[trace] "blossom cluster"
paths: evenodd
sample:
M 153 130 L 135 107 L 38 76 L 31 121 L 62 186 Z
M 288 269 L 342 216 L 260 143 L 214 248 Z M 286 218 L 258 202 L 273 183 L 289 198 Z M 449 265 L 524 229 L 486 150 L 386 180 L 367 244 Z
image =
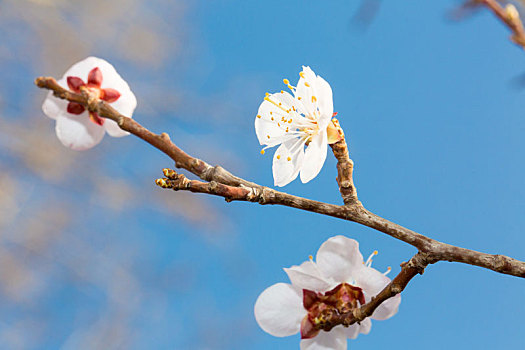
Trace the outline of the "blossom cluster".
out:
M 371 319 L 382 320 L 392 317 L 397 311 L 400 303 L 400 294 L 380 304 L 371 317 L 345 327 L 338 317 L 349 313 L 368 302 L 391 281 L 385 274 L 371 267 L 375 251 L 365 262 L 359 250 L 359 242 L 341 235 L 328 239 L 319 249 L 314 262 L 313 257 L 300 265 L 284 269 L 292 283 L 277 283 L 264 290 L 255 303 L 254 311 L 256 320 L 262 329 L 272 335 L 282 337 L 301 332 L 301 350 L 344 350 L 347 346 L 347 338 L 355 339 L 360 334 L 368 334 L 371 328 Z M 340 141 L 342 136 L 333 120 L 332 90 L 329 84 L 308 67 L 303 67 L 297 86 L 292 86 L 288 80 L 283 80 L 293 94 L 283 91 L 266 95 L 259 108 L 255 121 L 255 130 L 260 144 L 265 146 L 261 153 L 267 148 L 279 145 L 273 157 L 273 177 L 276 186 L 284 186 L 299 176 L 302 182 L 308 182 L 318 175 L 326 159 L 328 145 Z M 107 61 L 94 57 L 89 57 L 72 66 L 57 83 L 75 93 L 87 94 L 91 98 L 102 100 L 127 117 L 131 117 L 138 102 L 128 85 Z M 56 133 L 59 140 L 66 146 L 76 150 L 86 150 L 98 144 L 106 132 L 115 138 L 127 135 L 113 120 L 106 119 L 91 111 L 81 104 L 58 99 L 50 92 L 44 102 L 43 110 L 46 115 L 56 121 Z

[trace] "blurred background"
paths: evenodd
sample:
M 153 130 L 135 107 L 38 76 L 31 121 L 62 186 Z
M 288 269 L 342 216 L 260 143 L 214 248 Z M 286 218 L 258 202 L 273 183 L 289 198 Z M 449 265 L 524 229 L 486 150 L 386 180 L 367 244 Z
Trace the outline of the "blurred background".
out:
M 64 148 L 55 136 L 54 122 L 43 115 L 40 106 L 46 94 L 32 84 L 39 74 L 60 77 L 74 63 L 92 54 L 110 61 L 128 82 L 139 100 L 134 118 L 154 132 L 168 132 L 175 143 L 191 154 L 261 184 L 271 186 L 271 151 L 262 157 L 252 124 L 265 92 L 281 91 L 283 77 L 295 83 L 302 65 L 309 65 L 333 86 L 335 110 L 348 138 L 359 196 L 367 208 L 402 225 L 448 243 L 525 260 L 525 101 L 525 53 L 508 41 L 509 32 L 487 11 L 457 10 L 461 1 L 291 1 L 0 0 L 0 341 L 0 349 L 298 349 L 299 336 L 277 339 L 261 331 L 252 315 L 255 299 L 268 285 L 288 281 L 282 268 L 303 262 L 330 236 L 342 234 L 359 240 L 364 257 L 378 248 L 373 267 L 397 274 L 400 264 L 416 253 L 412 247 L 357 224 L 286 208 L 224 202 L 219 198 L 162 190 L 153 185 L 164 167 L 173 167 L 171 160 L 134 136 L 118 139 L 106 136 L 99 146 L 81 153 Z M 372 332 L 348 343 L 351 349 L 398 347 L 435 349 L 452 348 L 525 348 L 525 280 L 469 266 L 441 262 L 414 279 L 404 293 L 399 313 L 390 320 L 373 323 Z M 283 189 L 289 193 L 340 204 L 334 158 L 329 156 L 319 177 L 304 186 L 298 180 Z

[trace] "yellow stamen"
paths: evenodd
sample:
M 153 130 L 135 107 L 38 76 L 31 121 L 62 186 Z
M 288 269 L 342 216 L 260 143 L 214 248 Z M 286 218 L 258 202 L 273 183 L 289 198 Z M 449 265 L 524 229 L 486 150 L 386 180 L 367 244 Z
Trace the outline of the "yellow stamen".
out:
M 290 83 L 288 79 L 283 79 L 283 83 L 286 85 L 289 85 Z
M 310 86 L 308 82 L 306 82 L 303 84 L 307 87 L 311 87 Z
M 300 72 L 299 74 L 301 78 L 305 78 L 304 72 Z
M 261 118 L 261 115 L 257 115 L 257 118 Z
M 265 154 L 265 150 L 263 148 L 260 152 L 261 155 L 264 155 Z
M 267 97 L 270 95 L 267 91 L 265 94 L 266 98 Z
M 267 138 L 270 139 L 270 135 L 267 135 Z
M 279 156 L 278 154 L 276 158 L 279 160 L 281 158 L 280 154 Z
M 299 96 L 297 97 L 299 101 L 300 100 L 303 98 Z
M 291 157 L 287 157 L 287 160 L 290 161 L 291 161 Z
M 309 255 L 309 260 L 312 261 L 313 260 L 313 256 L 311 255 Z
M 312 102 L 316 102 L 317 100 L 315 96 L 312 96 Z
M 266 97 L 263 99 L 273 104 L 277 107 L 286 112 L 286 111 L 282 106 L 281 108 L 281 103 L 278 104 L 270 99 L 269 97 Z
M 378 253 L 378 252 L 376 249 L 373 253 L 373 255 L 377 255 Z
M 274 117 L 271 117 L 271 121 L 274 121 Z

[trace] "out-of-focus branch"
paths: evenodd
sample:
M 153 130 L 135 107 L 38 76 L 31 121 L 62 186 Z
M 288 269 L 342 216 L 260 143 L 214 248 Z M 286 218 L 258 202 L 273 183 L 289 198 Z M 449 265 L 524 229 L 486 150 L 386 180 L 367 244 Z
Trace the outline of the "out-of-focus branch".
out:
M 459 262 L 486 268 L 497 272 L 525 278 L 525 262 L 501 255 L 492 255 L 454 246 L 440 242 L 396 224 L 376 215 L 365 209 L 359 201 L 343 206 L 325 203 L 292 195 L 255 184 L 235 176 L 219 166 L 213 167 L 200 159 L 192 157 L 175 145 L 165 133 L 159 134 L 153 133 L 133 120 L 120 114 L 106 103 L 102 101 L 92 99 L 86 94 L 79 94 L 73 93 L 63 88 L 52 78 L 41 77 L 35 80 L 38 87 L 51 90 L 57 97 L 82 104 L 92 112 L 96 112 L 101 116 L 115 121 L 122 129 L 135 135 L 149 143 L 166 154 L 174 160 L 177 167 L 182 167 L 210 183 L 205 183 L 195 180 L 189 180 L 173 171 L 167 172 L 167 179 L 156 181 L 160 186 L 177 190 L 186 190 L 220 196 L 229 201 L 235 200 L 255 202 L 262 204 L 276 204 L 327 215 L 362 224 L 380 231 L 414 246 L 432 262 L 442 261 Z
M 474 2 L 485 6 L 490 10 L 512 31 L 511 40 L 518 45 L 525 48 L 525 30 L 524 28 L 518 12 L 515 7 L 511 4 L 507 4 L 505 8 L 496 0 L 474 0 Z

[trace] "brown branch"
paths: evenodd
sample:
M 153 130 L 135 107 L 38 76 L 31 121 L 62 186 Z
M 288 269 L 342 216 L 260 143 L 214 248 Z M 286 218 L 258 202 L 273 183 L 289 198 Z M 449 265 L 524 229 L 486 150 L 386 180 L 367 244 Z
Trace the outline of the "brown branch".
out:
M 516 9 L 513 4 L 508 4 L 504 9 L 497 0 L 476 0 L 476 2 L 487 7 L 497 17 L 512 31 L 511 40 L 518 45 L 525 48 L 525 30 L 523 26 L 522 22 Z
M 273 204 L 286 206 L 356 222 L 375 229 L 414 246 L 423 254 L 427 254 L 429 261 L 442 261 L 459 262 L 486 268 L 497 272 L 525 278 L 525 262 L 501 255 L 492 255 L 454 246 L 437 241 L 384 219 L 368 211 L 364 207 L 356 205 L 350 206 L 341 206 L 315 201 L 281 192 L 265 187 L 249 187 L 245 186 L 235 187 L 219 183 L 206 183 L 196 180 L 190 180 L 170 169 L 164 169 L 164 175 L 170 174 L 166 179 L 157 179 L 156 184 L 163 188 L 170 188 L 177 191 L 184 190 L 224 197 L 228 201 L 240 201 L 257 202 L 263 205 Z
M 525 263 L 502 255 L 492 255 L 454 246 L 437 241 L 382 218 L 368 211 L 357 201 L 349 205 L 340 206 L 312 200 L 292 195 L 261 186 L 237 177 L 219 166 L 213 167 L 201 160 L 190 156 L 175 145 L 166 133 L 158 134 L 153 133 L 133 120 L 120 114 L 106 103 L 98 100 L 90 99 L 87 94 L 79 94 L 73 93 L 59 86 L 53 78 L 42 77 L 35 80 L 36 85 L 42 88 L 52 90 L 55 96 L 70 101 L 80 103 L 93 112 L 97 112 L 100 116 L 113 120 L 124 130 L 137 136 L 163 152 L 175 161 L 176 166 L 187 170 L 198 176 L 209 183 L 186 179 L 179 177 L 176 185 L 171 177 L 157 183 L 164 187 L 216 195 L 223 197 L 229 201 L 234 200 L 256 202 L 263 204 L 276 204 L 313 212 L 359 223 L 377 230 L 416 247 L 421 253 L 425 253 L 431 261 L 447 261 L 464 263 L 489 269 L 497 272 L 525 278 Z M 176 176 L 174 171 L 169 177 Z

